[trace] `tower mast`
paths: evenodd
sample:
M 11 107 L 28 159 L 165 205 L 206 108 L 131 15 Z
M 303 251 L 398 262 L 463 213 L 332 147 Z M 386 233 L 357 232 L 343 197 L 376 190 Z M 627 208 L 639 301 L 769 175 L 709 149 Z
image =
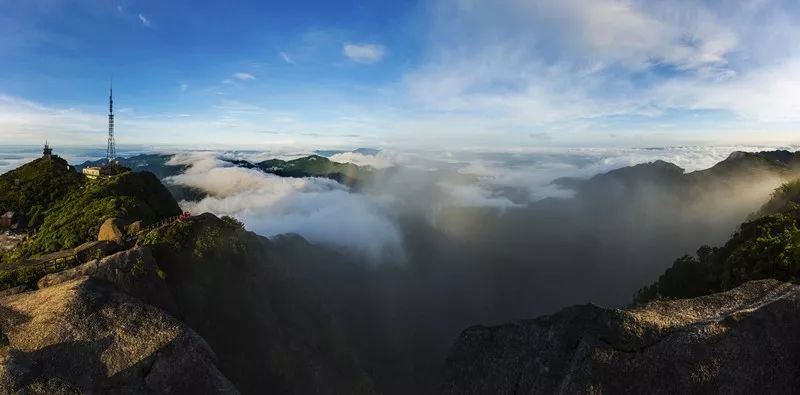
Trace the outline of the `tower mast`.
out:
M 108 137 L 107 154 L 107 158 L 108 166 L 115 162 L 116 158 L 115 150 L 114 129 L 113 99 L 113 82 L 112 80 L 110 87 L 109 103 L 108 126 Z

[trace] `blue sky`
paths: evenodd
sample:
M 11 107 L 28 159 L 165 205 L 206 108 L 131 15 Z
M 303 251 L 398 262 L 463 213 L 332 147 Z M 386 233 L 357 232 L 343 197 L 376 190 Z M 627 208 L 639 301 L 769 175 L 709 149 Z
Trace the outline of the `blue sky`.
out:
M 60 145 L 89 145 L 103 139 L 108 82 L 114 77 L 119 143 L 212 146 L 404 147 L 511 148 L 549 146 L 640 146 L 694 144 L 797 144 L 800 99 L 800 7 L 792 1 L 591 1 L 488 0 L 370 1 L 150 1 L 0 0 L 0 143 L 35 144 L 46 138 Z

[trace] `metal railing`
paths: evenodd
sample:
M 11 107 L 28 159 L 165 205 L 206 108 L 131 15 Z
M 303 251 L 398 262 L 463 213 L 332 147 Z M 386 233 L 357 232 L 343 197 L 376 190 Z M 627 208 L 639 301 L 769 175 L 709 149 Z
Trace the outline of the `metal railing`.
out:
M 167 218 L 152 224 L 139 230 L 136 234 L 129 236 L 126 241 L 138 240 L 141 236 L 154 230 L 167 226 L 171 225 L 183 219 L 188 218 L 183 214 Z

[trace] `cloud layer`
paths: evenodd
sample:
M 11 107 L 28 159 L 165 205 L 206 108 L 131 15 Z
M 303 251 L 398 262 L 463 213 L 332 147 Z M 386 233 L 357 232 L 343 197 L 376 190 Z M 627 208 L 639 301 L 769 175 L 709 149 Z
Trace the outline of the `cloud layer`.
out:
M 216 153 L 189 153 L 176 155 L 170 164 L 188 164 L 192 166 L 186 173 L 167 179 L 167 182 L 199 189 L 210 195 L 198 202 L 181 202 L 184 208 L 193 212 L 212 212 L 219 215 L 232 215 L 245 222 L 248 229 L 267 236 L 289 233 L 297 233 L 313 242 L 338 246 L 350 249 L 366 256 L 372 261 L 379 262 L 390 256 L 395 260 L 403 255 L 403 238 L 390 217 L 386 202 L 366 195 L 352 194 L 342 185 L 332 180 L 317 178 L 284 178 L 263 173 L 259 171 L 235 167 L 218 159 Z

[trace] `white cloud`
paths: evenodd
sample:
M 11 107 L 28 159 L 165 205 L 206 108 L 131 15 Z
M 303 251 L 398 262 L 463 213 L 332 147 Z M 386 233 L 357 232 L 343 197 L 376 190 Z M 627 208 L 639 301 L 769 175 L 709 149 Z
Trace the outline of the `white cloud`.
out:
M 152 25 L 149 19 L 142 14 L 140 13 L 139 12 L 138 17 L 139 19 L 144 26 L 150 28 L 148 27 L 152 27 Z
M 732 111 L 744 118 L 764 122 L 800 122 L 800 71 L 800 57 L 755 70 L 742 73 L 736 77 L 720 81 L 700 81 L 684 78 L 672 80 L 653 90 L 653 97 L 666 107 L 687 108 L 705 110 L 724 109 Z
M 494 194 L 491 190 L 483 188 L 477 185 L 455 185 L 447 183 L 439 184 L 446 190 L 449 195 L 448 204 L 459 207 L 491 207 L 501 209 L 505 209 L 515 207 L 521 207 L 522 205 L 512 202 L 509 198 Z
M 797 113 L 790 103 L 796 103 L 792 66 L 776 70 L 775 64 L 796 65 L 800 57 L 800 25 L 776 2 L 749 2 L 739 7 L 688 0 L 673 2 L 657 2 L 645 0 L 552 1 L 538 0 L 512 0 L 500 2 L 473 0 L 440 0 L 432 3 L 429 19 L 431 41 L 421 67 L 406 74 L 403 82 L 413 106 L 440 117 L 441 128 L 456 129 L 453 118 L 473 117 L 471 124 L 495 131 L 496 136 L 522 136 L 545 132 L 552 138 L 539 144 L 559 144 L 570 134 L 588 141 L 596 138 L 606 119 L 617 116 L 655 118 L 664 114 L 665 110 L 686 110 L 705 109 L 729 111 L 749 121 L 794 121 Z M 643 133 L 650 133 L 651 125 L 645 124 Z
M 184 92 L 188 89 L 189 85 L 187 83 L 183 83 L 183 82 L 179 84 L 179 89 L 183 92 Z
M 365 43 L 360 44 L 344 43 L 342 50 L 342 54 L 353 61 L 359 63 L 370 64 L 378 62 L 383 59 L 386 53 L 385 48 L 381 45 Z
M 314 243 L 323 243 L 348 248 L 363 254 L 377 262 L 387 259 L 402 261 L 403 239 L 400 231 L 389 216 L 386 203 L 375 197 L 350 193 L 347 188 L 332 180 L 316 178 L 282 178 L 254 170 L 239 168 L 218 160 L 215 153 L 184 153 L 173 158 L 171 164 L 188 164 L 193 165 L 186 173 L 167 179 L 168 182 L 200 189 L 212 195 L 198 202 L 182 202 L 183 207 L 193 212 L 210 212 L 220 215 L 232 215 L 243 221 L 249 230 L 267 236 L 289 233 L 297 233 Z
M 255 80 L 256 78 L 253 74 L 245 72 L 238 72 L 233 74 L 233 77 L 241 81 Z
M 288 64 L 292 64 L 296 63 L 294 61 L 289 54 L 283 51 L 279 52 L 279 55 L 284 62 Z
M 397 155 L 388 153 L 389 152 L 381 151 L 374 155 L 367 155 L 355 152 L 348 152 L 332 155 L 329 159 L 336 162 L 343 163 L 352 163 L 361 166 L 370 166 L 377 169 L 381 169 L 391 167 L 399 163 Z

